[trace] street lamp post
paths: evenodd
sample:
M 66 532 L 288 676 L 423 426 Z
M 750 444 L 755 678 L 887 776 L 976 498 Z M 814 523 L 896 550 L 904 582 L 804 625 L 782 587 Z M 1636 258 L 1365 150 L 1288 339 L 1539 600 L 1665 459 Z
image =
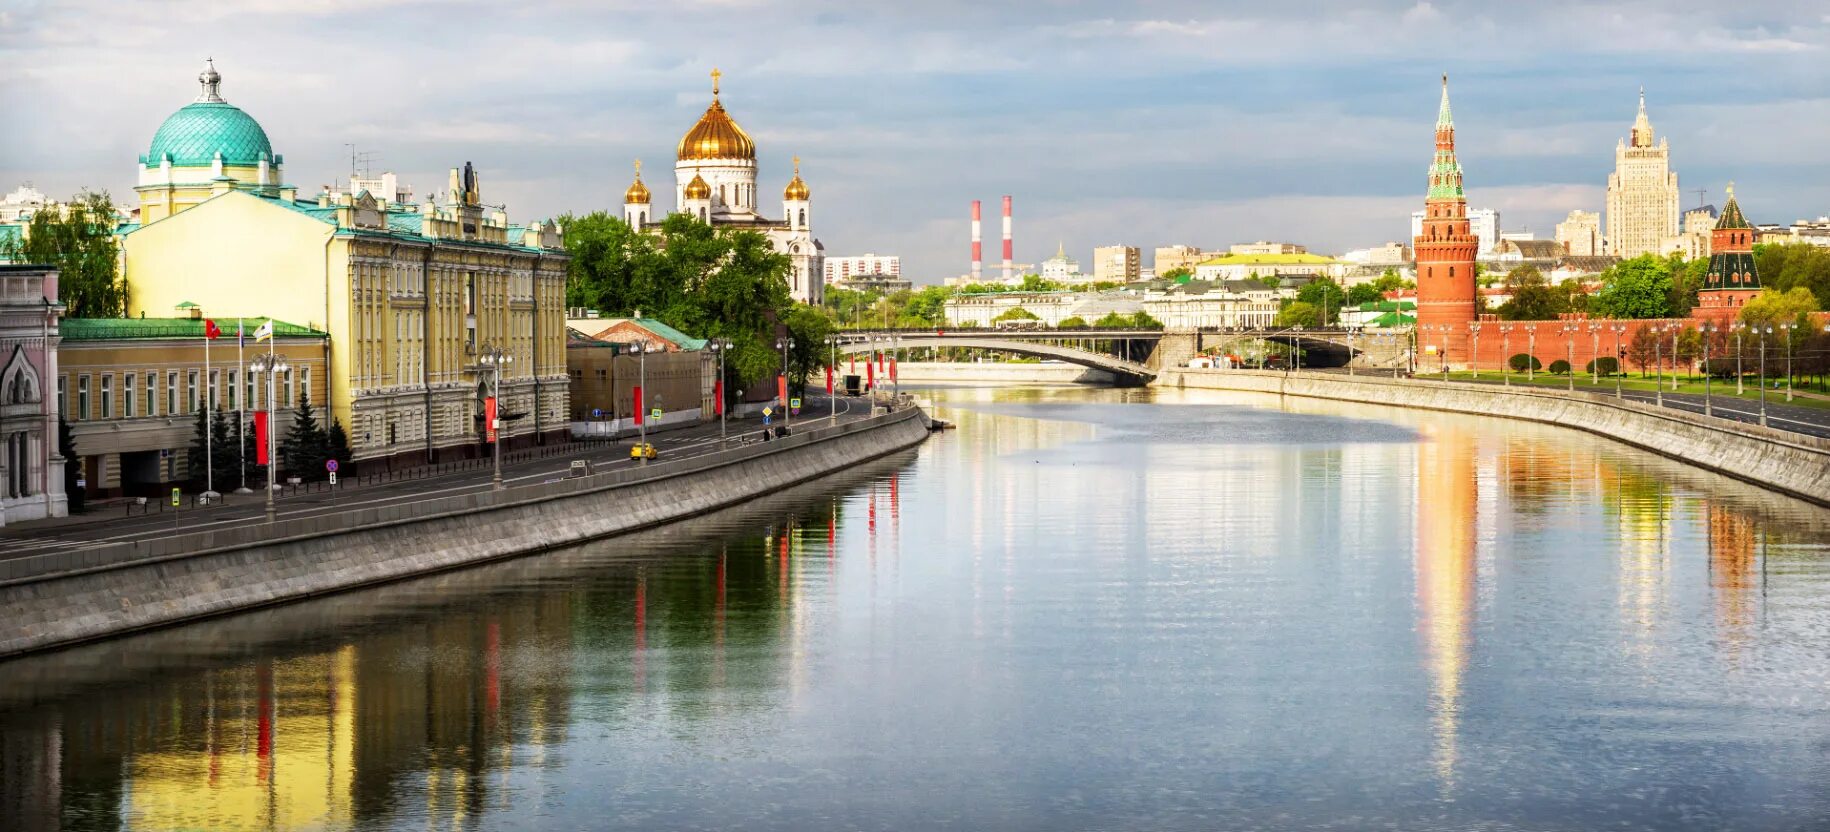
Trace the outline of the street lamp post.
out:
M 1298 324 L 1292 328 L 1292 331 L 1297 334 L 1292 340 L 1291 346 L 1292 360 L 1291 364 L 1296 372 L 1300 372 L 1302 355 L 1300 334 L 1304 328 Z
M 1592 338 L 1591 351 L 1591 360 L 1590 365 L 1593 384 L 1599 386 L 1599 373 L 1600 369 L 1599 358 L 1599 335 L 1604 325 L 1591 323 L 1587 325 Z
M 1663 391 L 1662 353 L 1662 341 L 1658 336 L 1662 328 L 1656 324 L 1649 327 L 1653 333 L 1653 342 L 1655 350 L 1655 406 L 1663 407 L 1662 395 Z
M 1575 373 L 1573 365 L 1573 342 L 1574 336 L 1579 329 L 1579 325 L 1571 323 L 1565 323 L 1562 328 L 1566 338 L 1566 369 L 1569 392 L 1575 392 L 1574 379 Z
M 788 361 L 788 351 L 795 345 L 792 338 L 783 338 L 777 340 L 776 346 L 781 350 L 781 404 L 784 430 L 788 429 L 791 423 L 787 389 L 789 368 Z
M 1673 361 L 1673 369 L 1671 385 L 1671 391 L 1676 392 L 1679 388 L 1679 361 L 1680 357 L 1679 346 L 1679 336 L 1683 328 L 1681 324 L 1674 323 L 1667 325 L 1673 339 L 1671 352 Z
M 1535 354 L 1535 339 L 1537 326 L 1534 323 L 1528 330 L 1528 341 L 1527 366 L 1528 384 L 1535 380 L 1535 367 L 1538 363 Z
M 1473 378 L 1478 378 L 1479 369 L 1478 364 L 1480 355 L 1479 346 L 1479 334 L 1483 325 L 1478 321 L 1469 322 L 1472 344 L 1470 360 L 1470 366 Z
M 1447 350 L 1447 339 L 1451 329 L 1451 325 L 1443 324 L 1438 326 L 1437 330 L 1439 338 L 1439 360 L 1441 365 L 1442 379 L 1445 383 L 1449 380 L 1449 370 Z
M 1354 351 L 1354 346 L 1355 329 L 1349 328 L 1346 334 L 1349 352 L 1347 364 L 1350 377 L 1356 375 L 1354 365 L 1355 354 Z
M 1759 370 L 1758 375 L 1760 390 L 1759 422 L 1762 427 L 1767 426 L 1768 422 L 1766 400 L 1765 357 L 1765 337 L 1773 332 L 1771 325 L 1758 325 L 1754 327 L 1758 339 L 1759 349 Z
M 1735 333 L 1736 343 L 1736 396 L 1744 395 L 1744 383 L 1743 379 L 1744 373 L 1742 360 L 1743 348 L 1743 333 L 1746 329 L 1746 323 L 1736 322 L 1731 325 L 1731 330 Z
M 1704 381 L 1705 393 L 1704 413 L 1706 417 L 1713 416 L 1711 394 L 1711 378 L 1713 374 L 1710 365 L 1710 352 L 1712 337 L 1715 332 L 1719 331 L 1717 326 L 1710 322 L 1703 322 L 1699 328 L 1702 345 L 1702 373 Z
M 840 340 L 838 335 L 828 335 L 827 340 L 829 347 L 829 373 L 836 373 L 836 348 Z M 828 391 L 830 413 L 829 420 L 832 424 L 836 424 L 836 415 L 837 385 Z
M 490 372 L 491 396 L 495 404 L 495 413 L 489 414 L 490 422 L 486 427 L 486 432 L 493 435 L 493 459 L 492 490 L 500 490 L 504 488 L 501 470 L 501 448 L 504 438 L 501 417 L 503 410 L 500 394 L 500 380 L 504 367 L 514 361 L 514 357 L 502 348 L 486 343 L 480 349 L 479 364 Z
M 1785 401 L 1789 402 L 1793 401 L 1792 360 L 1792 347 L 1791 332 L 1796 324 L 1789 322 L 1785 322 L 1778 325 L 1781 335 L 1785 339 L 1786 349 L 1786 360 L 1787 382 Z
M 277 447 L 275 439 L 277 433 L 274 421 L 274 407 L 277 390 L 277 377 L 289 371 L 289 367 L 284 357 L 273 351 L 270 342 L 270 352 L 264 355 L 256 355 L 250 364 L 251 371 L 257 374 L 266 374 L 268 383 L 266 444 L 268 457 L 265 509 L 266 522 L 272 523 L 276 519 L 275 492 L 277 485 Z
M 725 353 L 731 347 L 730 342 L 723 339 L 715 339 L 708 345 L 718 360 L 718 371 L 715 391 L 718 398 L 716 405 L 720 422 L 720 436 L 721 442 L 727 438 L 727 424 L 726 417 L 728 408 L 725 401 L 723 386 L 725 378 Z
M 1614 334 L 1615 346 L 1614 356 L 1616 360 L 1614 376 L 1616 380 L 1616 395 L 1617 399 L 1623 398 L 1622 381 L 1624 375 L 1621 371 L 1620 363 L 1621 347 L 1621 338 L 1626 329 L 1625 324 L 1616 324 L 1611 328 Z
M 654 348 L 638 340 L 631 343 L 631 350 L 638 356 L 638 382 L 637 389 L 641 394 L 640 398 L 647 399 L 647 389 L 645 383 L 645 356 Z M 639 464 L 645 465 L 647 460 L 646 447 L 646 417 L 641 412 L 641 408 L 647 405 L 650 401 L 632 401 L 634 413 L 638 426 L 638 440 L 642 453 L 638 454 Z
M 1516 326 L 1507 322 L 1499 326 L 1502 337 L 1502 368 L 1503 386 L 1510 386 L 1510 336 Z

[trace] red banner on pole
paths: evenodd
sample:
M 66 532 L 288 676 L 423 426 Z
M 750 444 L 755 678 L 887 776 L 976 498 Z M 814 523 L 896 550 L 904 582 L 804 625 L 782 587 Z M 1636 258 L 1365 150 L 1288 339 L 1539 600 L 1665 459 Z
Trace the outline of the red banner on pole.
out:
M 855 353 L 850 356 L 850 374 L 856 375 L 857 371 L 857 357 Z
M 632 398 L 635 423 L 637 426 L 644 424 L 643 405 L 643 391 L 641 386 L 637 385 L 632 388 Z
M 778 394 L 783 407 L 788 406 L 787 381 L 785 374 L 778 376 Z
M 269 429 L 268 412 L 264 411 L 254 411 L 253 416 L 257 449 L 257 457 L 256 461 L 258 465 L 269 465 L 269 455 L 268 451 L 269 445 L 268 433 Z
M 723 379 L 719 379 L 714 382 L 714 415 L 723 415 L 725 411 L 724 392 Z
M 492 396 L 485 399 L 486 442 L 494 444 L 497 440 L 497 422 L 498 410 L 496 398 Z
M 898 372 L 897 367 L 897 359 L 892 355 L 889 361 L 889 377 L 892 382 L 897 381 Z
M 834 393 L 834 368 L 830 366 L 826 366 L 826 377 L 825 381 L 826 391 L 829 396 Z
M 866 366 L 866 390 L 874 389 L 875 379 L 875 364 L 867 359 Z

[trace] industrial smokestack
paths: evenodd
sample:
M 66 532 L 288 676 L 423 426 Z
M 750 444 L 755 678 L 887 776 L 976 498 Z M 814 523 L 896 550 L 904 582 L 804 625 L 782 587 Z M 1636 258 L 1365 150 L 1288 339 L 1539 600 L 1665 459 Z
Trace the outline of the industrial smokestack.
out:
M 971 277 L 973 282 L 977 283 L 981 279 L 982 259 L 981 222 L 981 201 L 973 200 L 971 204 Z
M 1012 197 L 1006 194 L 1003 198 L 1002 211 L 1002 272 L 1004 280 L 1009 281 L 1012 277 L 1013 246 L 1012 241 Z

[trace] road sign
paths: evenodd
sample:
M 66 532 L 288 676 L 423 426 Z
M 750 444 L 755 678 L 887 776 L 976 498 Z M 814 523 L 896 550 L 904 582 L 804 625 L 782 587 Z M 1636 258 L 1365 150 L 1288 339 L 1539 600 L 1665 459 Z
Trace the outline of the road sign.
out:
M 790 400 L 790 405 L 791 409 L 797 410 L 802 407 L 802 400 L 797 397 Z
M 771 418 L 769 414 L 765 408 L 765 412 L 763 416 L 762 423 L 763 425 L 767 426 L 771 424 Z
M 329 485 L 335 486 L 338 480 L 336 471 L 333 469 L 329 472 L 328 477 Z
M 173 488 L 171 495 L 171 505 L 177 507 L 181 505 L 181 488 Z
M 325 466 L 327 471 L 333 473 L 333 474 L 339 470 L 339 463 L 335 458 L 326 460 Z
M 774 411 L 772 407 L 766 406 L 762 410 L 765 419 L 773 414 Z
M 650 417 L 655 420 L 661 419 L 663 412 L 661 408 L 652 408 L 650 412 Z

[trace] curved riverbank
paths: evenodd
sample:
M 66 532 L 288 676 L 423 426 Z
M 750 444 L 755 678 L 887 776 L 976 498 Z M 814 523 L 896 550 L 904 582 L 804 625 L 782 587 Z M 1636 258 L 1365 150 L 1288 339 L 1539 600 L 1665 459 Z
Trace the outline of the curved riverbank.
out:
M 0 636 L 0 656 L 8 656 L 547 550 L 657 525 L 744 501 L 919 444 L 928 434 L 925 414 L 913 408 L 834 427 L 804 430 L 787 439 L 614 472 L 518 488 L 387 505 L 355 511 L 52 554 L 15 564 L 0 586 L 0 607 L 9 611 L 8 627 Z
M 1156 384 L 1168 387 L 1243 391 L 1475 414 L 1555 424 L 1588 432 L 1824 506 L 1830 506 L 1830 441 L 1788 432 L 1592 394 L 1448 382 L 1307 373 L 1288 374 L 1274 371 L 1177 369 L 1163 371 Z

